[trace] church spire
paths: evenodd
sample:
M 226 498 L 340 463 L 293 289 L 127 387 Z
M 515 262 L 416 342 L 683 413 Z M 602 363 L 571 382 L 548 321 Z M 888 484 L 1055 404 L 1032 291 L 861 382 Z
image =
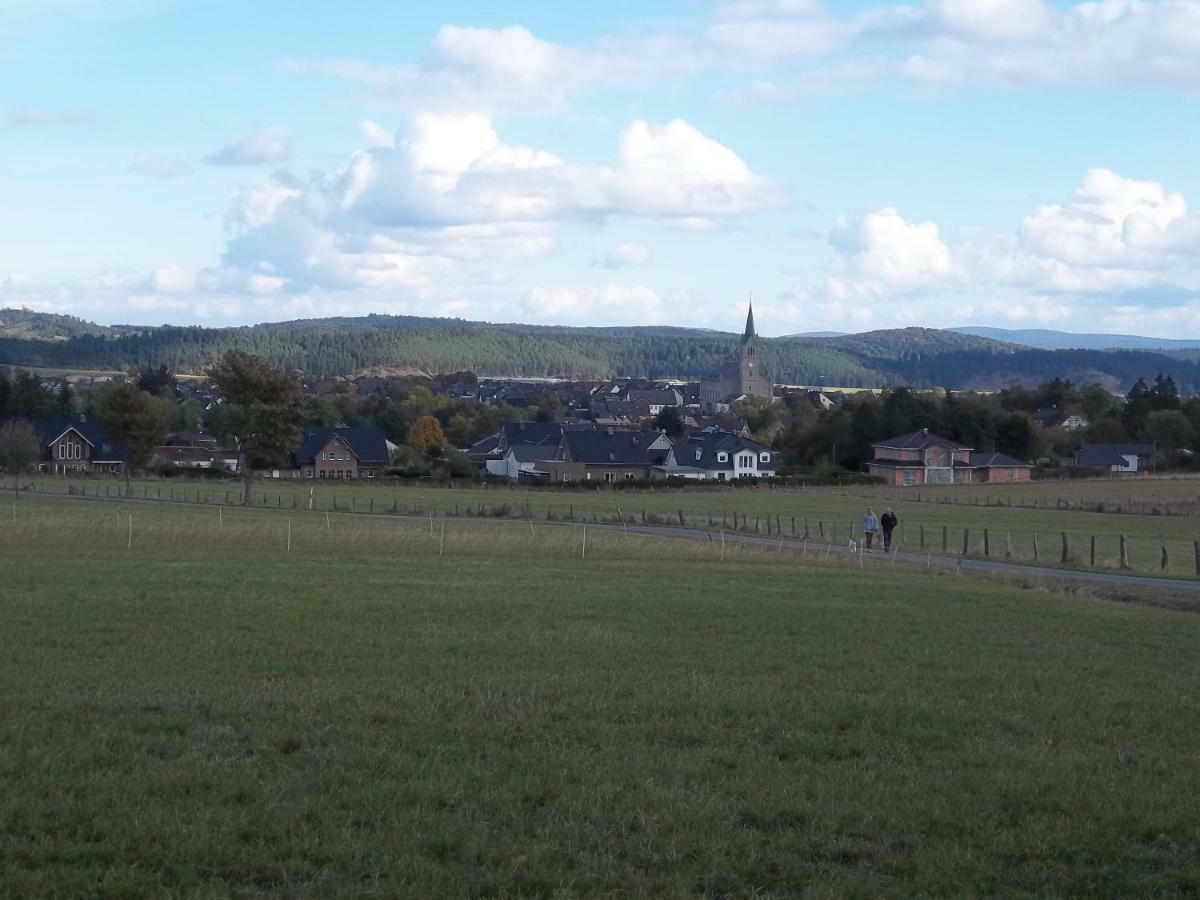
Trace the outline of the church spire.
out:
M 748 307 L 748 311 L 744 333 L 742 339 L 742 343 L 745 343 L 756 337 L 753 313 L 752 300 L 751 300 Z

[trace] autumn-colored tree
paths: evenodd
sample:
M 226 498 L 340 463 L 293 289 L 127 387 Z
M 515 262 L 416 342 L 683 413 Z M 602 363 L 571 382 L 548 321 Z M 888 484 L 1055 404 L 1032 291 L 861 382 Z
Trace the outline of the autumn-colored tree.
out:
M 14 497 L 19 489 L 19 477 L 37 461 L 41 451 L 41 445 L 35 430 L 29 422 L 24 420 L 11 420 L 0 426 L 0 469 L 13 476 Z
M 406 438 L 406 442 L 413 450 L 422 455 L 428 456 L 432 448 L 441 448 L 446 441 L 440 423 L 434 416 L 425 415 L 418 418 L 408 430 Z
M 97 409 L 97 417 L 111 438 L 123 445 L 127 454 L 125 470 L 127 490 L 131 481 L 133 468 L 145 468 L 156 448 L 162 444 L 169 426 L 172 410 L 168 402 L 140 390 L 134 383 L 122 383 L 108 388 L 100 399 Z
M 304 416 L 303 399 L 296 379 L 274 368 L 259 357 L 231 350 L 208 372 L 223 400 L 223 429 L 238 439 L 241 450 L 245 505 L 252 503 L 253 469 L 260 468 L 284 465 L 299 443 Z

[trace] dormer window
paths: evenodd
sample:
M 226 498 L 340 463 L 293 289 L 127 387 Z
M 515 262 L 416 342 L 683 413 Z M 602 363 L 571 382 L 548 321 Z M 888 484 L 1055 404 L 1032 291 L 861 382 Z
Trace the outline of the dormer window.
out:
M 764 452 L 760 454 L 760 461 L 763 463 L 770 463 L 770 452 Z
M 697 461 L 701 460 L 703 451 L 699 447 L 695 451 L 695 460 Z
M 728 458 L 728 454 L 724 452 L 719 452 L 717 455 L 717 462 L 727 462 Z

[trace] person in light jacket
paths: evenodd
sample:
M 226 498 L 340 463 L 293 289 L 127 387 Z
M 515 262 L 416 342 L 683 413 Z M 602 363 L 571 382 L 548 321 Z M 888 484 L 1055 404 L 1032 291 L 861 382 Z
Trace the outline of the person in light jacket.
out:
M 879 521 L 872 507 L 868 507 L 863 519 L 864 545 L 865 552 L 872 552 L 872 547 L 874 536 L 879 526 Z
M 891 547 L 893 532 L 898 524 L 898 518 L 890 506 L 880 520 L 880 526 L 882 531 L 884 547 L 885 552 L 889 551 Z

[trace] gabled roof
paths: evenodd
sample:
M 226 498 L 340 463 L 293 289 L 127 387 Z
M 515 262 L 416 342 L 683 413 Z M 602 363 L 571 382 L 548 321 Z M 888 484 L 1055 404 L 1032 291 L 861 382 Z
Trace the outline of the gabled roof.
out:
M 112 439 L 101 423 L 67 418 L 36 419 L 31 423 L 42 444 L 43 452 L 54 441 L 71 429 L 75 432 L 93 448 L 91 458 L 92 462 L 124 462 L 128 455 L 125 447 L 119 442 Z
M 741 451 L 750 450 L 756 453 L 771 452 L 769 446 L 731 431 L 712 429 L 693 434 L 675 444 L 670 452 L 675 465 L 681 467 L 692 467 L 717 471 L 734 469 L 733 455 Z M 760 469 L 773 469 L 776 463 L 776 456 L 772 452 L 771 463 L 758 463 Z M 718 461 L 718 454 L 723 452 L 727 455 L 724 461 Z
M 380 429 L 369 426 L 359 427 L 324 427 L 307 429 L 295 454 L 296 461 L 300 465 L 312 463 L 316 457 L 335 437 L 340 437 L 355 455 L 360 463 L 386 465 L 390 458 L 386 438 Z
M 515 444 L 509 447 L 507 453 L 511 453 L 518 462 L 532 462 L 552 459 L 556 453 L 557 444 L 541 443 L 542 444 Z
M 991 467 L 1027 467 L 1032 468 L 1031 464 L 999 452 L 982 454 L 973 452 L 971 462 L 973 466 L 982 468 Z
M 934 444 L 947 446 L 956 450 L 970 450 L 971 448 L 955 441 L 933 434 L 926 428 L 909 434 L 902 435 L 873 443 L 871 447 L 906 450 L 920 450 Z
M 595 465 L 639 466 L 650 465 L 662 465 L 666 460 L 671 446 L 652 447 L 655 443 L 663 444 L 660 434 L 651 432 L 602 430 L 588 431 L 569 431 L 564 433 L 565 458 L 573 462 Z
M 1127 463 L 1125 455 L 1148 456 L 1152 455 L 1154 451 L 1152 446 L 1147 444 L 1113 444 L 1083 443 L 1072 454 L 1074 463 L 1079 466 L 1110 466 L 1114 465 L 1123 466 Z

